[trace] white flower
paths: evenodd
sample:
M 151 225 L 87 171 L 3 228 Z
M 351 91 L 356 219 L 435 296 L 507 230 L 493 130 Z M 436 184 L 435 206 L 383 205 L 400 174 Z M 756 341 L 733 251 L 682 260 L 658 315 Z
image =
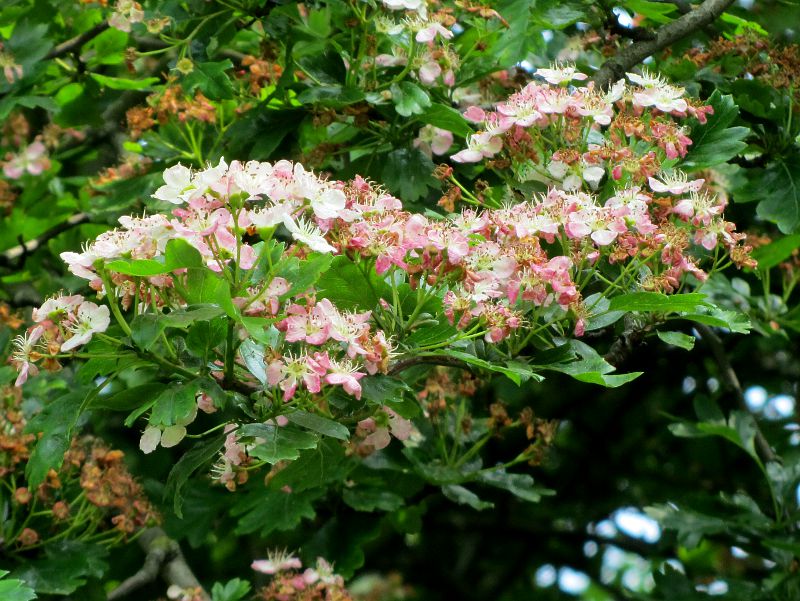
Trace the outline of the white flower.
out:
M 164 200 L 176 204 L 182 204 L 190 197 L 193 190 L 192 181 L 192 175 L 190 169 L 178 163 L 178 164 L 165 170 L 163 176 L 165 184 L 158 189 L 152 197 L 160 200 Z
M 565 65 L 561 66 L 556 65 L 548 69 L 542 68 L 538 69 L 534 74 L 544 79 L 549 83 L 553 85 L 559 85 L 567 83 L 573 80 L 581 81 L 586 80 L 589 76 L 580 72 L 572 65 Z
M 284 202 L 249 210 L 248 216 L 252 224 L 258 228 L 267 228 L 274 227 L 283 222 L 284 218 L 290 217 L 295 208 L 295 203 L 291 202 Z
M 479 162 L 483 157 L 490 157 L 494 155 L 502 149 L 503 145 L 502 139 L 498 137 L 494 137 L 488 132 L 480 132 L 471 135 L 468 141 L 468 148 L 461 151 L 452 156 L 450 159 L 456 162 L 469 163 Z
M 333 252 L 337 250 L 327 242 L 323 236 L 321 230 L 312 224 L 309 223 L 301 217 L 296 222 L 288 215 L 283 218 L 283 224 L 292 235 L 294 239 L 305 244 L 315 251 L 324 253 Z
M 423 18 L 427 12 L 425 0 L 382 0 L 382 3 L 388 8 L 392 10 L 402 10 L 417 11 Z
M 672 172 L 663 172 L 658 175 L 658 179 L 653 177 L 648 177 L 648 184 L 653 191 L 659 193 L 668 193 L 676 195 L 686 194 L 688 192 L 699 192 L 705 180 L 699 179 L 689 181 L 687 176 L 683 171 L 676 170 Z
M 339 189 L 328 187 L 322 187 L 314 196 L 310 198 L 311 207 L 318 218 L 323 219 L 333 219 L 338 217 L 345 208 L 346 202 L 345 194 Z
M 38 309 L 33 309 L 32 316 L 33 321 L 39 323 L 47 319 L 54 319 L 57 321 L 64 317 L 69 312 L 80 305 L 84 300 L 81 295 L 73 295 L 69 296 L 59 295 L 59 296 L 47 299 Z
M 99 306 L 94 303 L 86 301 L 82 303 L 78 308 L 76 319 L 73 323 L 66 325 L 73 335 L 61 345 L 61 352 L 67 352 L 90 341 L 94 333 L 104 332 L 110 324 L 110 313 L 107 305 Z

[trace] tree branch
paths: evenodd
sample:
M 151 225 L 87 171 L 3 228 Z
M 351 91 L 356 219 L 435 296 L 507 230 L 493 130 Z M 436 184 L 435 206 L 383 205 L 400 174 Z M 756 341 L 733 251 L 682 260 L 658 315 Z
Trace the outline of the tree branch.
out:
M 729 360 L 722 341 L 709 326 L 695 323 L 694 327 L 700 334 L 702 338 L 708 345 L 718 366 L 720 379 L 723 385 L 735 396 L 741 410 L 750 413 L 740 382 Z M 775 454 L 758 425 L 757 420 L 754 419 L 755 427 L 755 440 L 759 453 L 766 462 L 774 461 L 779 462 L 780 458 Z
M 601 89 L 606 89 L 614 82 L 622 78 L 625 73 L 648 57 L 667 47 L 695 31 L 712 23 L 732 4 L 734 0 L 706 0 L 700 6 L 657 30 L 653 39 L 635 42 L 621 50 L 618 54 L 605 62 L 595 75 L 593 79 L 597 87 Z
M 51 59 L 59 57 L 81 48 L 86 43 L 110 27 L 108 22 L 104 21 L 96 25 L 91 29 L 60 44 L 54 47 L 44 58 Z
M 70 229 L 76 226 L 89 221 L 89 215 L 86 213 L 77 213 L 61 223 L 48 230 L 39 236 L 33 239 L 11 248 L 0 254 L 0 266 L 4 266 L 13 267 L 22 260 L 24 256 L 34 251 L 49 240 Z
M 458 359 L 442 355 L 436 355 L 434 356 L 425 356 L 415 357 L 400 361 L 391 366 L 388 371 L 388 375 L 395 375 L 407 369 L 416 365 L 429 364 L 458 368 L 468 370 L 470 369 L 469 365 Z
M 210 598 L 186 562 L 178 543 L 172 539 L 159 527 L 153 527 L 145 530 L 139 538 L 139 544 L 146 553 L 144 564 L 140 570 L 124 581 L 115 589 L 108 594 L 107 601 L 114 601 L 124 598 L 140 588 L 154 582 L 160 573 L 169 585 L 176 585 L 183 589 L 199 589 L 201 598 L 205 601 L 210 601 Z

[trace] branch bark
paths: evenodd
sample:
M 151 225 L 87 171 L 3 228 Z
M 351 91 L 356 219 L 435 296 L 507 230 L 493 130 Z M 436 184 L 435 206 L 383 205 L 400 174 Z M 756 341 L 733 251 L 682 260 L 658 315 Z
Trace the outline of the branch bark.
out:
M 108 601 L 114 601 L 124 598 L 142 587 L 154 582 L 160 574 L 169 585 L 175 585 L 183 589 L 199 589 L 202 600 L 211 601 L 209 597 L 187 563 L 177 542 L 172 539 L 159 527 L 152 527 L 144 531 L 139 538 L 139 544 L 146 553 L 144 564 L 140 570 L 123 582 L 107 596 Z
M 695 31 L 699 30 L 712 23 L 732 4 L 734 0 L 707 0 L 698 7 L 684 14 L 674 21 L 658 29 L 653 39 L 635 42 L 621 50 L 618 54 L 605 62 L 595 75 L 593 79 L 597 87 L 601 89 L 606 89 L 613 83 L 623 77 L 625 73 L 648 57 L 671 45 Z
M 741 410 L 750 413 L 741 385 L 724 348 L 722 341 L 709 326 L 702 324 L 692 324 L 707 344 L 713 355 L 718 367 L 721 382 L 736 397 L 737 403 Z M 754 420 L 756 428 L 755 440 L 759 453 L 766 462 L 774 461 L 779 462 L 780 458 L 775 454 L 759 427 L 757 421 Z
M 105 21 L 96 25 L 91 29 L 60 44 L 54 47 L 44 58 L 51 59 L 59 57 L 69 53 L 74 50 L 78 50 L 86 43 L 104 31 L 109 28 L 109 24 Z
M 77 213 L 69 218 L 65 221 L 55 226 L 38 237 L 11 248 L 0 254 L 0 266 L 5 266 L 14 267 L 27 254 L 31 253 L 51 239 L 68 230 L 81 224 L 89 221 L 89 215 L 86 213 Z

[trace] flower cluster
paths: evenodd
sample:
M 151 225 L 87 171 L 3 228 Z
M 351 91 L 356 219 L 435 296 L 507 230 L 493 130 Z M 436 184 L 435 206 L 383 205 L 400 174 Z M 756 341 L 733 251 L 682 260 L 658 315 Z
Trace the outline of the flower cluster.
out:
M 41 307 L 34 309 L 32 318 L 37 325 L 15 339 L 15 349 L 11 356 L 11 361 L 19 373 L 15 386 L 22 386 L 29 376 L 38 374 L 37 361 L 44 358 L 48 369 L 56 369 L 58 364 L 54 362 L 54 356 L 59 353 L 68 353 L 89 342 L 95 334 L 105 332 L 110 324 L 110 313 L 108 307 L 87 301 L 80 295 L 59 295 L 47 300 Z
M 588 77 L 569 65 L 539 70 L 534 73 L 548 83 L 532 82 L 488 112 L 475 105 L 466 110 L 465 117 L 481 126 L 481 130 L 469 138 L 467 148 L 453 155 L 452 160 L 465 163 L 475 163 L 494 156 L 506 148 L 512 159 L 518 162 L 530 162 L 545 169 L 541 174 L 568 189 L 586 182 L 593 190 L 607 172 L 615 180 L 620 180 L 624 172 L 641 179 L 658 171 L 660 159 L 650 146 L 657 148 L 664 157 L 671 159 L 685 156 L 691 143 L 686 128 L 677 124 L 675 120 L 693 116 L 703 123 L 714 108 L 695 104 L 684 96 L 684 90 L 646 72 L 642 75 L 627 73 L 628 79 L 635 85 L 629 88 L 622 79 L 606 92 L 595 90 L 593 86 L 571 88 L 567 85 L 574 80 L 584 80 Z M 637 140 L 647 142 L 647 151 L 639 155 Z M 558 152 L 553 140 L 560 140 L 569 151 Z M 607 140 L 600 140 L 590 132 L 607 136 Z
M 252 563 L 252 567 L 255 571 L 272 576 L 270 584 L 259 592 L 258 598 L 267 600 L 288 601 L 351 601 L 352 599 L 344 584 L 343 578 L 335 573 L 332 565 L 322 558 L 317 559 L 315 567 L 306 569 L 301 572 L 302 564 L 299 559 L 284 552 L 270 553 L 267 559 L 257 560 Z

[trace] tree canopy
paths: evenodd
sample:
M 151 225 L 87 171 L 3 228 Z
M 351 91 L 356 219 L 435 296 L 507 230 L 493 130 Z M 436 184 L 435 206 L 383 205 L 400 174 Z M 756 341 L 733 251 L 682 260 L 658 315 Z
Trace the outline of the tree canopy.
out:
M 87 1 L 13 0 L 0 13 L 0 601 L 126 599 L 331 601 L 580 599 L 591 600 L 794 600 L 800 598 L 800 426 L 797 421 L 800 252 L 800 5 L 795 1 L 332 0 L 315 2 L 236 0 Z

